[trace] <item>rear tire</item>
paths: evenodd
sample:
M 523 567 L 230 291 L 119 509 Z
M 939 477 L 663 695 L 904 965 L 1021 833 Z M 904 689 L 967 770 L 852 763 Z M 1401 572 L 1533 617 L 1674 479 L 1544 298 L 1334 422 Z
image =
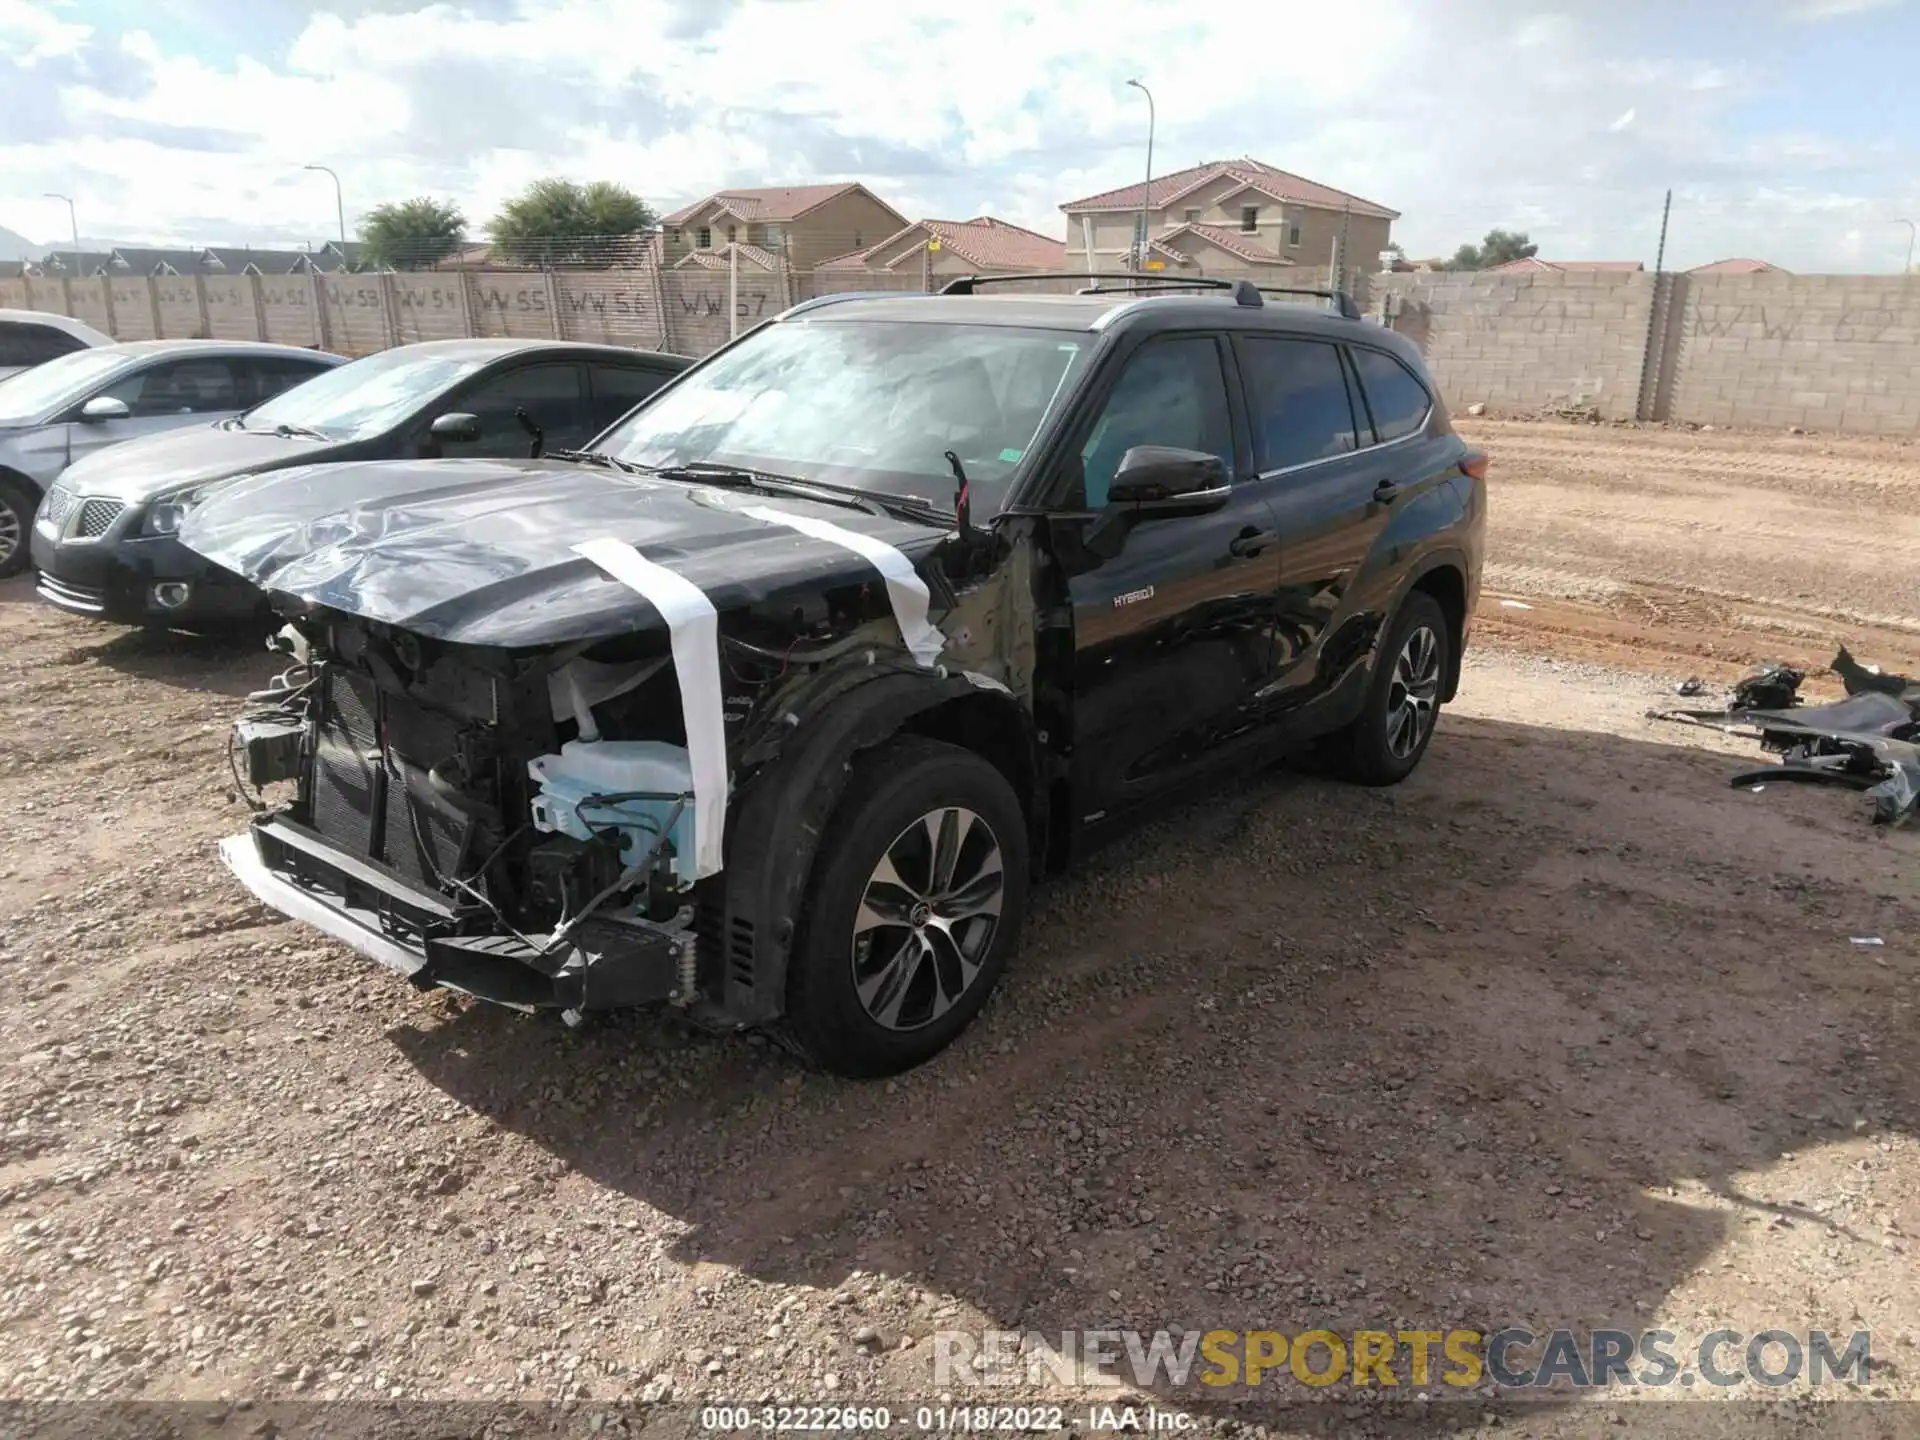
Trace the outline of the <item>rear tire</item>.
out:
M 1445 613 L 1433 596 L 1416 589 L 1405 598 L 1378 650 L 1361 714 L 1330 746 L 1343 777 L 1371 787 L 1398 784 L 1419 765 L 1436 727 L 1445 680 L 1452 662 L 1452 637 Z
M 30 530 L 39 501 L 39 493 L 20 481 L 0 475 L 0 579 L 7 579 L 28 569 L 30 555 L 29 542 Z
M 812 1065 L 849 1077 L 878 1077 L 915 1067 L 945 1048 L 985 1006 L 1017 942 L 1029 889 L 1026 820 L 1013 790 L 997 769 L 968 749 L 919 737 L 900 737 L 859 757 L 827 828 L 791 960 L 784 1017 L 777 1035 Z

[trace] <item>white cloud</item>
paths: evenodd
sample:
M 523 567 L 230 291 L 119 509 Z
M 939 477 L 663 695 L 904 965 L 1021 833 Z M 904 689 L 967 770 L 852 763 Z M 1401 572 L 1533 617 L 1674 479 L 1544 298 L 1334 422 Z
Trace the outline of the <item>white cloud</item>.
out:
M 74 13 L 71 5 L 35 5 L 23 0 L 0 0 L 0 53 L 9 56 L 24 68 L 54 57 L 72 55 L 91 33 L 92 26 L 59 17 Z
M 379 200 L 429 193 L 457 198 L 477 224 L 527 181 L 547 173 L 621 180 L 664 208 L 725 185 L 858 178 L 908 214 L 992 213 L 1059 234 L 1061 201 L 1134 181 L 1143 170 L 1148 107 L 1125 77 L 1144 77 L 1157 105 L 1156 170 L 1245 152 L 1402 210 L 1396 234 L 1413 254 L 1445 252 L 1495 226 L 1528 228 L 1547 255 L 1650 256 L 1663 189 L 1677 188 L 1673 249 L 1684 259 L 1752 252 L 1799 270 L 1857 260 L 1831 223 L 1837 205 L 1861 217 L 1920 205 L 1902 155 L 1848 133 L 1754 137 L 1738 127 L 1775 86 L 1817 86 L 1816 76 L 1770 74 L 1730 31 L 1711 63 L 1660 49 L 1664 27 L 1632 23 L 1637 0 L 1602 15 L 1528 13 L 1520 0 L 1352 0 L 1339 7 L 1281 1 L 1208 20 L 1189 8 L 1083 0 L 898 0 L 878 6 L 846 0 L 460 0 L 460 4 L 333 0 L 328 12 L 267 6 L 288 22 L 282 38 L 216 61 L 162 27 L 121 36 L 82 1 L 52 5 L 0 0 L 0 81 L 38 84 L 31 118 L 0 113 L 0 170 L 14 194 L 75 193 L 85 232 L 159 241 L 320 238 L 334 230 L 331 185 L 300 167 L 316 160 L 341 172 L 350 217 Z M 65 217 L 26 199 L 0 203 L 0 222 L 35 235 L 63 233 Z M 199 12 L 258 17 L 248 0 L 204 0 Z M 1800 10 L 1863 8 L 1874 0 L 1809 0 Z
M 1803 0 L 1788 11 L 1791 19 L 1807 23 L 1814 23 L 1887 8 L 1900 4 L 1904 0 Z

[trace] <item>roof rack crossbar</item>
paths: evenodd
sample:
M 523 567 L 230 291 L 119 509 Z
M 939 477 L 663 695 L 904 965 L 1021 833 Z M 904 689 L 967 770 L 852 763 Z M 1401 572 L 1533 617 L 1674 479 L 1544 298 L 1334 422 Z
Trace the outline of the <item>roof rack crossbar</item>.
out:
M 1364 318 L 1357 304 L 1346 291 L 1328 288 L 1268 286 L 1257 287 L 1261 295 L 1297 295 L 1317 297 L 1329 301 L 1333 309 L 1345 319 L 1359 319 Z
M 1045 280 L 1084 280 L 1096 282 L 1075 291 L 1079 294 L 1139 293 L 1144 292 L 1200 289 L 1230 292 L 1238 305 L 1258 308 L 1264 304 L 1259 289 L 1248 280 L 1201 276 L 1171 276 L 1125 272 L 1035 272 L 1014 274 L 970 275 L 955 277 L 938 292 L 944 295 L 971 295 L 980 285 Z

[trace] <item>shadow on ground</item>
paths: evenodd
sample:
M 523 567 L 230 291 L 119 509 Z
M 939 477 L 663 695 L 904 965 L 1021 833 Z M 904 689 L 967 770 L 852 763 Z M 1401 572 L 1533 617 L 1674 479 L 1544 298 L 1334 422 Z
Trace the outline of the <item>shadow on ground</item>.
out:
M 660 1209 L 689 1227 L 672 1258 L 732 1268 L 758 1281 L 836 1289 L 856 1274 L 902 1276 L 967 1308 L 911 1316 L 918 1344 L 868 1364 L 856 1393 L 931 1394 L 928 1331 L 985 1327 L 1046 1333 L 1094 1327 L 1222 1329 L 1642 1329 L 1745 1226 L 1833 1226 L 1829 1239 L 1856 1263 L 1886 1263 L 1882 1243 L 1805 1206 L 1752 1199 L 1749 1178 L 1802 1147 L 1851 1144 L 1873 1165 L 1877 1142 L 1916 1134 L 1920 1056 L 1911 1022 L 1916 836 L 1875 832 L 1846 795 L 1729 791 L 1726 756 L 1612 736 L 1449 716 L 1423 771 L 1396 791 L 1366 791 L 1284 771 L 1148 828 L 1046 893 L 1004 993 L 953 1051 L 896 1082 L 856 1085 L 801 1073 L 762 1046 L 682 1036 L 644 1017 L 578 1035 L 477 1006 L 394 1032 L 394 1041 L 432 1085 L 549 1151 L 566 1171 Z M 1167 1404 L 1252 1420 L 1270 1395 L 1159 1382 Z M 1476 1404 L 1429 1406 L 1423 1429 L 1482 1424 Z M 1798 1323 L 1848 1333 L 1872 1317 L 1794 1312 Z M 1338 1388 L 1327 1426 L 1372 1412 Z M 1725 1322 L 1750 1333 L 1790 1318 L 1768 1310 Z M 1730 1408 L 1687 1421 L 1752 1434 Z M 1870 957 L 1848 946 L 1853 933 L 1889 937 Z
M 127 678 L 149 681 L 174 689 L 219 694 L 239 699 L 262 686 L 289 662 L 283 657 L 265 651 L 266 627 L 235 627 L 208 634 L 119 626 L 102 622 L 62 655 L 55 663 L 77 664 L 93 661 Z

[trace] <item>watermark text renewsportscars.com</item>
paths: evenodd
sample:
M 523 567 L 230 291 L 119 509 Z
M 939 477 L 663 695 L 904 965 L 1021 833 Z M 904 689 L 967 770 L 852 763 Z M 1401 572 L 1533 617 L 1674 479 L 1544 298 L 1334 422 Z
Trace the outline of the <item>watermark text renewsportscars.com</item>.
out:
M 1317 1389 L 1340 1383 L 1391 1390 L 1465 1391 L 1488 1384 L 1510 1390 L 1585 1390 L 1624 1386 L 1664 1389 L 1759 1387 L 1759 1391 L 1869 1383 L 1872 1371 L 1870 1332 L 1715 1329 L 1694 1336 L 1663 1330 L 1532 1331 L 1518 1326 L 1489 1331 L 1468 1329 L 1139 1331 L 1099 1329 L 1050 1333 L 1007 1331 L 940 1331 L 931 1336 L 932 1382 L 941 1392 L 1045 1385 L 1097 1389 L 1123 1386 L 1213 1389 L 1294 1385 Z

